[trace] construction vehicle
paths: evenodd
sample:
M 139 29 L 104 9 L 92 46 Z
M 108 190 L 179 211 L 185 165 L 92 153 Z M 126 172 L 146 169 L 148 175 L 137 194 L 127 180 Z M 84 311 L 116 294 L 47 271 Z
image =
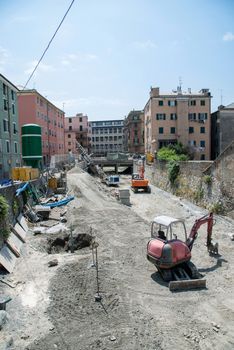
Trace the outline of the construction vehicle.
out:
M 119 175 L 110 175 L 105 177 L 105 182 L 107 186 L 118 186 L 120 182 L 120 180 Z
M 191 257 L 191 252 L 194 243 L 198 235 L 198 230 L 202 224 L 207 223 L 207 235 L 206 244 L 208 252 L 212 254 L 218 254 L 218 243 L 214 244 L 212 242 L 212 230 L 214 222 L 213 213 L 210 213 L 195 221 L 188 238 L 184 221 L 181 219 L 177 219 L 167 216 L 159 216 L 154 218 L 151 227 L 151 239 L 147 245 L 147 259 L 156 266 L 164 281 L 169 282 L 169 289 L 172 290 L 181 289 L 202 288 L 206 287 L 206 280 L 201 278 L 202 276 L 199 272 L 194 264 L 190 261 Z M 183 231 L 183 238 L 180 236 Z
M 145 167 L 145 160 L 144 158 L 142 159 L 133 161 L 133 172 L 131 182 L 131 188 L 136 194 L 139 190 L 143 190 L 144 192 L 151 193 L 151 189 L 149 185 L 149 180 L 144 177 Z

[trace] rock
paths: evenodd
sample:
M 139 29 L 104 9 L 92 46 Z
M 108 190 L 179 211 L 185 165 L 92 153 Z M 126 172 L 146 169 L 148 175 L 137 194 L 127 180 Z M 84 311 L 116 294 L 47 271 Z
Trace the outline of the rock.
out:
M 52 331 L 56 328 L 53 326 L 48 329 L 51 331 Z
M 25 340 L 29 338 L 29 335 L 23 335 L 22 334 L 21 339 L 24 339 Z
M 219 329 L 215 327 L 213 327 L 213 330 L 218 333 L 219 331 Z
M 54 259 L 48 262 L 48 267 L 52 267 L 58 265 L 58 260 L 56 259 Z
M 116 341 L 116 337 L 112 335 L 112 336 L 109 337 L 110 341 Z
M 0 310 L 0 330 L 2 329 L 4 324 L 6 323 L 7 319 L 7 312 L 4 310 Z

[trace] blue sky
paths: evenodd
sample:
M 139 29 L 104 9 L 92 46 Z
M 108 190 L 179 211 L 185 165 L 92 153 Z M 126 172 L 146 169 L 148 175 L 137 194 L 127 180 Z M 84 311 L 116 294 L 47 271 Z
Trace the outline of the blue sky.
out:
M 142 109 L 149 98 L 149 88 L 159 86 L 162 92 L 169 92 L 177 87 L 181 76 L 183 90 L 190 88 L 194 91 L 198 91 L 202 88 L 209 88 L 213 96 L 212 111 L 216 110 L 222 99 L 224 105 L 234 102 L 234 0 L 96 0 L 76 0 L 36 73 L 27 88 L 35 88 L 58 107 L 65 110 L 67 117 L 80 112 L 88 115 L 90 120 L 123 118 L 131 109 Z M 0 72 L 16 85 L 24 85 L 72 0 L 0 0 Z

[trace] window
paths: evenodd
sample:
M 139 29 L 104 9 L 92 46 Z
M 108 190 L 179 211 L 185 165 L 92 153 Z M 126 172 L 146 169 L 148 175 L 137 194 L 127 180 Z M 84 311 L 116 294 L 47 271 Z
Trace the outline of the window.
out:
M 6 84 L 3 83 L 3 95 L 6 95 L 7 93 L 7 88 Z
M 6 140 L 6 152 L 9 153 L 10 153 L 10 144 L 8 140 Z
M 7 119 L 4 119 L 3 122 L 3 128 L 4 132 L 10 131 L 9 130 L 9 124 Z
M 200 103 L 201 106 L 205 106 L 205 100 L 201 100 Z
M 7 100 L 5 99 L 3 100 L 4 104 L 4 109 L 6 112 L 8 108 L 7 107 Z
M 83 127 L 84 126 L 80 125 L 80 131 L 83 131 Z
M 12 113 L 14 116 L 15 112 L 15 106 L 16 105 L 12 104 Z
M 17 132 L 16 128 L 16 124 L 17 123 L 13 122 L 13 133 L 16 134 Z
M 68 138 L 71 138 L 71 134 L 68 134 Z
M 72 126 L 69 126 L 69 130 L 72 130 Z
M 205 133 L 205 127 L 200 127 L 200 133 Z
M 71 152 L 71 149 L 68 149 L 68 152 Z
M 117 136 L 114 136 L 114 141 L 117 141 Z
M 207 119 L 207 113 L 198 113 L 198 120 L 203 120 L 203 121 Z
M 200 147 L 205 147 L 205 142 L 206 141 L 202 140 L 200 142 Z
M 190 103 L 191 106 L 196 106 L 196 100 L 191 100 Z
M 196 120 L 196 113 L 189 113 L 188 115 L 188 119 L 191 120 Z
M 194 140 L 190 140 L 189 143 L 191 146 L 196 146 L 196 141 Z
M 103 137 L 100 137 L 100 141 L 104 142 L 103 141 Z
M 169 100 L 168 102 L 168 106 L 176 106 L 177 105 L 177 101 L 175 100 Z
M 15 153 L 18 153 L 18 143 L 16 142 L 14 142 L 14 149 Z
M 164 132 L 164 128 L 163 127 L 159 127 L 159 134 L 163 134 Z
M 82 122 L 82 117 L 79 117 L 79 121 Z
M 166 114 L 156 114 L 156 119 L 159 120 L 166 120 Z
M 171 115 L 170 113 L 170 119 L 173 120 L 177 120 L 177 114 L 176 113 L 172 113 Z
M 171 134 L 175 134 L 175 127 L 171 127 L 170 130 Z
M 195 133 L 194 132 L 194 127 L 189 127 L 189 134 Z
M 158 103 L 159 106 L 163 106 L 163 100 L 159 100 Z
M 135 115 L 131 118 L 134 120 L 138 120 L 139 118 L 139 116 Z
M 14 100 L 15 100 L 15 94 L 13 90 L 11 90 L 11 99 Z
M 68 142 L 69 147 L 71 144 L 71 142 Z
M 69 118 L 69 123 L 72 123 L 72 118 Z
M 95 141 L 96 139 L 96 142 L 99 142 L 99 137 L 96 137 Z
M 200 158 L 200 160 L 205 160 L 205 154 L 202 154 Z

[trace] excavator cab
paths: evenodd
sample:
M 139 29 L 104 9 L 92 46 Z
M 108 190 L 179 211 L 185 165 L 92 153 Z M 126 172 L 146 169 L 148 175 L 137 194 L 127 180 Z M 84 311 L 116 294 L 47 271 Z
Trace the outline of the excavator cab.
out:
M 163 216 L 158 216 L 153 219 L 151 226 L 151 238 L 157 238 L 161 239 L 165 241 L 176 239 L 181 239 L 179 240 L 186 241 L 187 239 L 187 233 L 184 221 L 183 219 L 177 219 L 172 217 L 161 215 Z

